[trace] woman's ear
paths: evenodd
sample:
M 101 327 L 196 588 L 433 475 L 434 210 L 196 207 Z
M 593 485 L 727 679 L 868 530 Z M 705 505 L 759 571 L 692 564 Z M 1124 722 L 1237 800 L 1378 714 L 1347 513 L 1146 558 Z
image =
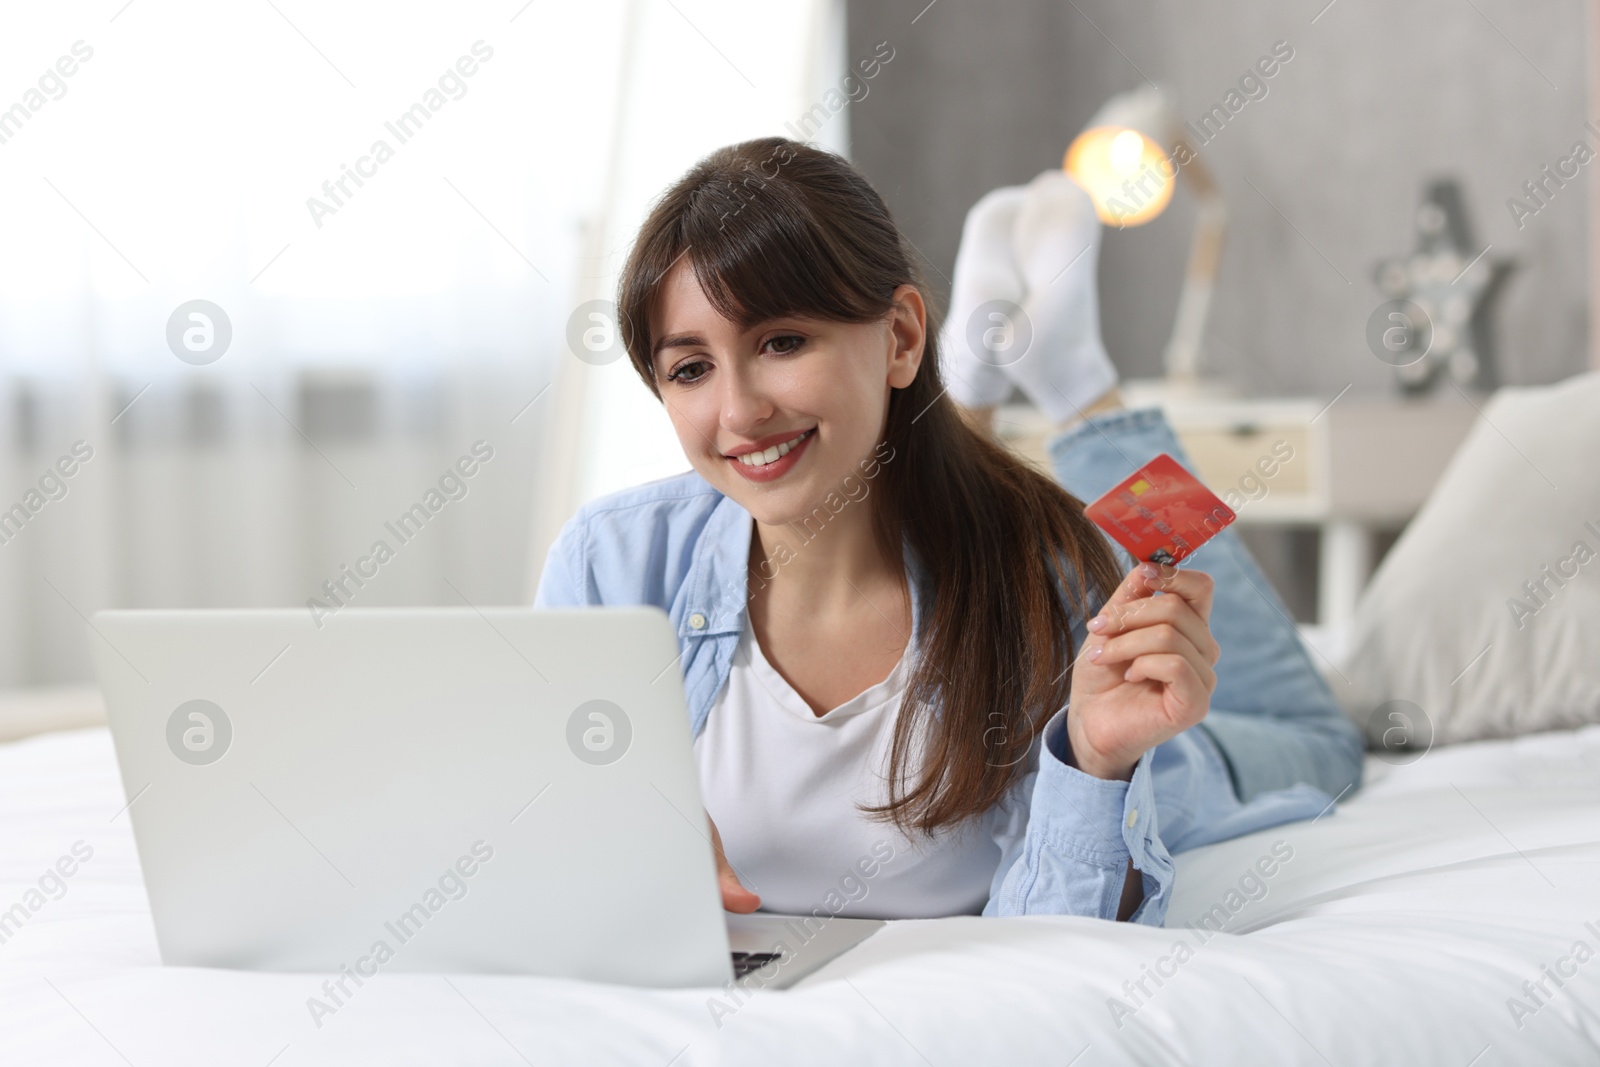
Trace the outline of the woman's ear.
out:
M 909 386 L 915 378 L 921 362 L 926 342 L 927 314 L 925 302 L 920 291 L 915 285 L 903 284 L 895 289 L 889 320 L 891 346 L 887 381 L 891 388 L 903 388 Z

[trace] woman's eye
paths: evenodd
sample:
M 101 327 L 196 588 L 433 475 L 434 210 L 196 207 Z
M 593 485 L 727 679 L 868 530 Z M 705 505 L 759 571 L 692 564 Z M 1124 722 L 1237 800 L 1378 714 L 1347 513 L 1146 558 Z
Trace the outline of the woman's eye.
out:
M 792 354 L 805 344 L 805 338 L 798 335 L 779 335 L 768 340 L 767 345 L 777 354 Z
M 683 384 L 691 384 L 703 377 L 709 365 L 703 360 L 691 360 L 677 367 L 667 375 L 668 380 Z

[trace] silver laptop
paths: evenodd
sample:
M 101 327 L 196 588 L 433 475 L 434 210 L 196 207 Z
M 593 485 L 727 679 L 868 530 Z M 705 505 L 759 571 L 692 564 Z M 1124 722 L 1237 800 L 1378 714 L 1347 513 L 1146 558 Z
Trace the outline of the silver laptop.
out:
M 882 923 L 831 916 L 820 900 L 813 914 L 734 916 L 724 912 L 694 763 L 676 639 L 666 614 L 654 608 L 528 609 L 343 609 L 315 620 L 308 611 L 106 611 L 93 616 L 89 638 L 109 717 L 163 961 L 167 964 L 371 975 L 381 970 L 536 974 L 659 987 L 722 985 L 755 969 L 748 983 L 786 987 L 868 936 Z

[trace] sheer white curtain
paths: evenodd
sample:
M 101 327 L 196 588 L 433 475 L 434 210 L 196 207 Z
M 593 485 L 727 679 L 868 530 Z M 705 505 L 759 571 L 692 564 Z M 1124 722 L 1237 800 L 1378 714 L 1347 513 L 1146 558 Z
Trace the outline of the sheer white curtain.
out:
M 584 218 L 594 216 L 617 83 L 622 4 L 230 4 L 115 1 L 100 5 L 10 5 L 0 20 L 0 194 L 8 208 L 0 252 L 0 510 L 0 622 L 0 686 L 86 678 L 85 615 L 106 606 L 336 605 L 323 583 L 334 582 L 347 604 L 517 602 L 526 590 L 527 543 L 553 400 L 547 388 L 562 353 Z M 201 298 L 223 310 L 232 338 L 215 362 L 191 366 L 168 346 L 168 320 L 179 306 Z M 403 542 L 389 527 L 420 502 L 427 527 Z M 491 460 L 469 460 L 472 478 L 448 474 L 478 441 Z M 393 558 L 360 564 L 382 540 Z M 357 588 L 345 569 L 377 571 Z
M 354 605 L 525 601 L 554 530 L 584 498 L 684 466 L 668 425 L 624 361 L 592 368 L 567 351 L 567 318 L 583 300 L 611 295 L 616 270 L 650 199 L 705 151 L 735 139 L 785 131 L 840 74 L 841 0 L 754 7 L 718 0 L 590 0 L 584 4 L 234 3 L 108 0 L 97 5 L 15 5 L 0 13 L 0 191 L 8 208 L 0 245 L 0 687 L 86 679 L 85 617 L 101 607 L 295 606 L 332 601 L 329 583 Z M 210 328 L 213 353 L 225 318 L 231 339 L 213 363 L 182 345 L 182 331 Z M 437 501 L 424 531 L 403 541 L 390 528 L 402 513 Z M 475 447 L 494 451 L 468 478 L 449 474 Z M 840 148 L 847 118 L 839 114 L 814 136 Z M 362 565 L 383 540 L 392 558 Z M 376 573 L 357 587 L 344 574 L 363 568 Z

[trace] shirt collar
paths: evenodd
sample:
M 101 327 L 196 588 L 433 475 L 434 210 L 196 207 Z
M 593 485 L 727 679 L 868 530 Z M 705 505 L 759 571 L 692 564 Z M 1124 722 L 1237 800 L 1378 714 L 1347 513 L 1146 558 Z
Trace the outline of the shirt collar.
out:
M 749 580 L 748 566 L 753 520 L 749 512 L 730 498 L 721 494 L 700 536 L 685 587 L 690 592 L 677 628 L 680 638 L 701 637 L 740 633 L 744 629 Z M 927 571 L 908 542 L 901 542 L 912 612 L 913 633 L 920 636 L 923 628 L 923 605 L 929 591 Z

